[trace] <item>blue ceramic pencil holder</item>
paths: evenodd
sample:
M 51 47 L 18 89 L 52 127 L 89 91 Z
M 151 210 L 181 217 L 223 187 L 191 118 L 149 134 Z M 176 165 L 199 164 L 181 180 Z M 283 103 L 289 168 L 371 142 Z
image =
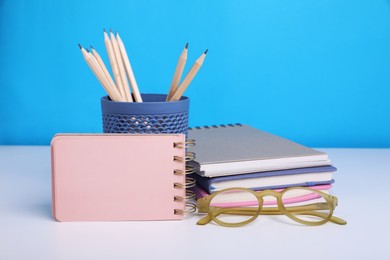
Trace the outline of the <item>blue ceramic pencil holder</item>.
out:
M 166 95 L 160 94 L 141 94 L 143 102 L 119 102 L 113 101 L 107 96 L 102 97 L 101 100 L 103 128 L 103 133 L 137 133 L 142 134 L 171 133 L 182 133 L 187 134 L 188 128 L 189 98 L 183 96 L 179 101 L 174 101 L 166 102 Z

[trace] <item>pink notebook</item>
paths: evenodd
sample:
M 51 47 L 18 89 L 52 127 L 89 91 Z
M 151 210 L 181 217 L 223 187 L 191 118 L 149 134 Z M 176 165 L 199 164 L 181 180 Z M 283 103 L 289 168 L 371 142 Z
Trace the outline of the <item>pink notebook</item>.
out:
M 121 134 L 59 134 L 54 137 L 51 144 L 52 166 L 52 194 L 53 216 L 58 221 L 114 221 L 137 220 L 175 220 L 184 218 L 181 212 L 185 209 L 185 175 L 173 174 L 185 170 L 185 134 L 166 134 L 162 135 L 152 134 L 143 135 Z

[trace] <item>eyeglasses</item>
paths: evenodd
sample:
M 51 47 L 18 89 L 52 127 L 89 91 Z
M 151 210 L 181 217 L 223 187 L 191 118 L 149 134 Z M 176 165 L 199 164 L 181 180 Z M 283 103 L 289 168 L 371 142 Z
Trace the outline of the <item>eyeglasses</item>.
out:
M 208 214 L 197 222 L 198 225 L 204 225 L 212 221 L 220 225 L 228 227 L 236 227 L 245 225 L 253 221 L 260 215 L 284 215 L 297 222 L 305 225 L 314 226 L 321 225 L 329 221 L 342 225 L 346 225 L 346 221 L 337 217 L 333 216 L 334 209 L 336 208 L 338 201 L 336 197 L 315 189 L 302 187 L 291 187 L 279 192 L 272 190 L 266 190 L 259 192 L 244 188 L 230 188 L 219 191 L 197 200 L 198 213 L 206 213 Z

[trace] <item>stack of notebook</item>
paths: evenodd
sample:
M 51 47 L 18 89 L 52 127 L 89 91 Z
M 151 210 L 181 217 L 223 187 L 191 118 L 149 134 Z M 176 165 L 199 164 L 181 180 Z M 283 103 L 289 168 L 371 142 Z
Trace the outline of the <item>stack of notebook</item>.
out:
M 331 165 L 327 154 L 280 137 L 254 128 L 247 125 L 237 124 L 190 128 L 187 137 L 196 141 L 196 145 L 189 150 L 196 153 L 196 158 L 193 166 L 198 170 L 193 176 L 197 182 L 196 194 L 198 198 L 226 188 L 237 187 L 244 187 L 259 191 L 267 189 L 280 190 L 285 188 L 298 186 L 315 188 L 328 193 L 334 182 L 333 175 L 337 169 Z

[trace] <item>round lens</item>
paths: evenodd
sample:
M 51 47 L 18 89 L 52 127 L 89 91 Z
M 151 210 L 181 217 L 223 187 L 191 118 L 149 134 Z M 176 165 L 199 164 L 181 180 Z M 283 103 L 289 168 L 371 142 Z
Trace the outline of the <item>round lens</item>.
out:
M 283 193 L 282 200 L 283 204 L 288 213 L 288 216 L 294 220 L 300 222 L 304 224 L 316 224 L 316 225 L 324 223 L 329 220 L 331 213 L 331 205 L 319 191 L 312 189 L 288 189 Z
M 259 202 L 255 194 L 247 190 L 237 189 L 229 189 L 225 191 L 220 193 L 214 197 L 210 202 L 210 212 L 213 216 L 215 221 L 224 224 L 245 224 L 250 222 L 256 218 L 258 213 L 259 207 Z

